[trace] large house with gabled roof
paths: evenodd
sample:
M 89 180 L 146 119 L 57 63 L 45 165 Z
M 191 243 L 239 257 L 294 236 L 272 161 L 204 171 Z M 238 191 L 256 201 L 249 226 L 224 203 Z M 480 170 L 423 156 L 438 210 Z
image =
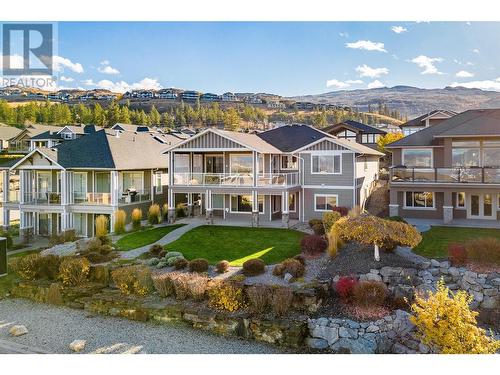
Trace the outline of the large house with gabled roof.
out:
M 184 207 L 190 216 L 204 216 L 210 223 L 216 218 L 227 220 L 250 220 L 256 225 L 260 222 L 282 221 L 286 225 L 292 220 L 308 221 L 313 218 L 321 218 L 324 212 L 329 211 L 335 206 L 353 207 L 363 205 L 378 174 L 378 163 L 383 154 L 368 147 L 336 137 L 307 125 L 289 125 L 256 134 L 227 131 L 210 128 L 166 149 L 169 167 L 168 199 L 170 220 L 174 221 L 177 208 Z

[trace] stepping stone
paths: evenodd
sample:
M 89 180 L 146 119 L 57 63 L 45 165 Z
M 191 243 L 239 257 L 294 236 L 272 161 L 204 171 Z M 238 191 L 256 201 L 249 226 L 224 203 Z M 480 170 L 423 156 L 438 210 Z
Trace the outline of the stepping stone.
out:
M 11 327 L 9 331 L 9 333 L 10 335 L 15 337 L 24 335 L 28 333 L 28 332 L 27 328 L 23 325 L 16 325 L 12 327 Z
M 71 350 L 74 352 L 80 352 L 83 350 L 84 350 L 86 344 L 86 340 L 74 340 L 69 346 L 70 350 Z

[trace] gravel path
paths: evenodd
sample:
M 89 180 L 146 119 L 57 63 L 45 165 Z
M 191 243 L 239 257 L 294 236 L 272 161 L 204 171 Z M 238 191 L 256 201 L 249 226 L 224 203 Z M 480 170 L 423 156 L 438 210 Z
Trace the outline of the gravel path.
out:
M 88 340 L 84 353 L 185 353 L 196 354 L 200 353 L 237 354 L 255 353 L 260 354 L 277 354 L 285 352 L 277 348 L 263 343 L 219 336 L 203 331 L 179 325 L 171 325 L 137 322 L 120 318 L 90 315 L 84 311 L 41 304 L 19 299 L 0 300 L 0 339 L 61 354 L 70 353 L 69 344 L 74 340 L 81 339 Z M 13 324 L 22 324 L 26 326 L 29 332 L 25 335 L 18 337 L 9 336 L 8 331 Z
M 159 240 L 155 242 L 132 250 L 120 252 L 120 257 L 123 259 L 134 259 L 148 251 L 153 244 L 158 244 L 164 246 L 180 238 L 183 234 L 202 224 L 198 222 L 190 222 L 189 224 L 185 225 L 174 230 L 170 232 L 163 237 Z

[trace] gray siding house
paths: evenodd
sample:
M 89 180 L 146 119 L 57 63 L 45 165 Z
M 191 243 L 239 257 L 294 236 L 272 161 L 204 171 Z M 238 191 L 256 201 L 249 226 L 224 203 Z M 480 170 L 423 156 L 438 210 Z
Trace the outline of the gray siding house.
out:
M 252 134 L 212 129 L 208 129 L 167 149 L 169 168 L 168 198 L 170 219 L 174 221 L 176 209 L 183 208 L 188 216 L 205 216 L 210 223 L 216 217 L 226 220 L 247 219 L 256 225 L 260 222 L 281 221 L 286 225 L 292 220 L 307 221 L 312 218 L 320 218 L 325 211 L 329 211 L 335 206 L 345 206 L 349 208 L 363 205 L 377 177 L 379 158 L 384 154 L 352 141 L 341 139 L 306 125 L 288 125 L 257 134 Z

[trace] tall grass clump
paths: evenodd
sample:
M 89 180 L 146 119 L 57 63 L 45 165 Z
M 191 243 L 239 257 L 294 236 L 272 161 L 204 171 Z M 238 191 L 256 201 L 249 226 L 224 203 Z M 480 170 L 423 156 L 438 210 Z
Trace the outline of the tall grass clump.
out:
M 108 221 L 109 221 L 107 217 L 103 215 L 99 215 L 96 219 L 95 221 L 96 231 L 96 237 L 106 237 L 108 234 Z
M 141 226 L 141 222 L 143 214 L 142 215 L 142 210 L 139 208 L 134 208 L 131 214 L 132 223 L 133 229 L 139 229 Z
M 121 234 L 125 233 L 126 217 L 126 213 L 125 211 L 120 209 L 114 212 L 114 230 L 115 234 Z
M 158 224 L 161 220 L 161 212 L 160 207 L 158 204 L 154 204 L 150 206 L 148 212 L 148 220 L 150 224 L 155 225 L 153 224 Z

